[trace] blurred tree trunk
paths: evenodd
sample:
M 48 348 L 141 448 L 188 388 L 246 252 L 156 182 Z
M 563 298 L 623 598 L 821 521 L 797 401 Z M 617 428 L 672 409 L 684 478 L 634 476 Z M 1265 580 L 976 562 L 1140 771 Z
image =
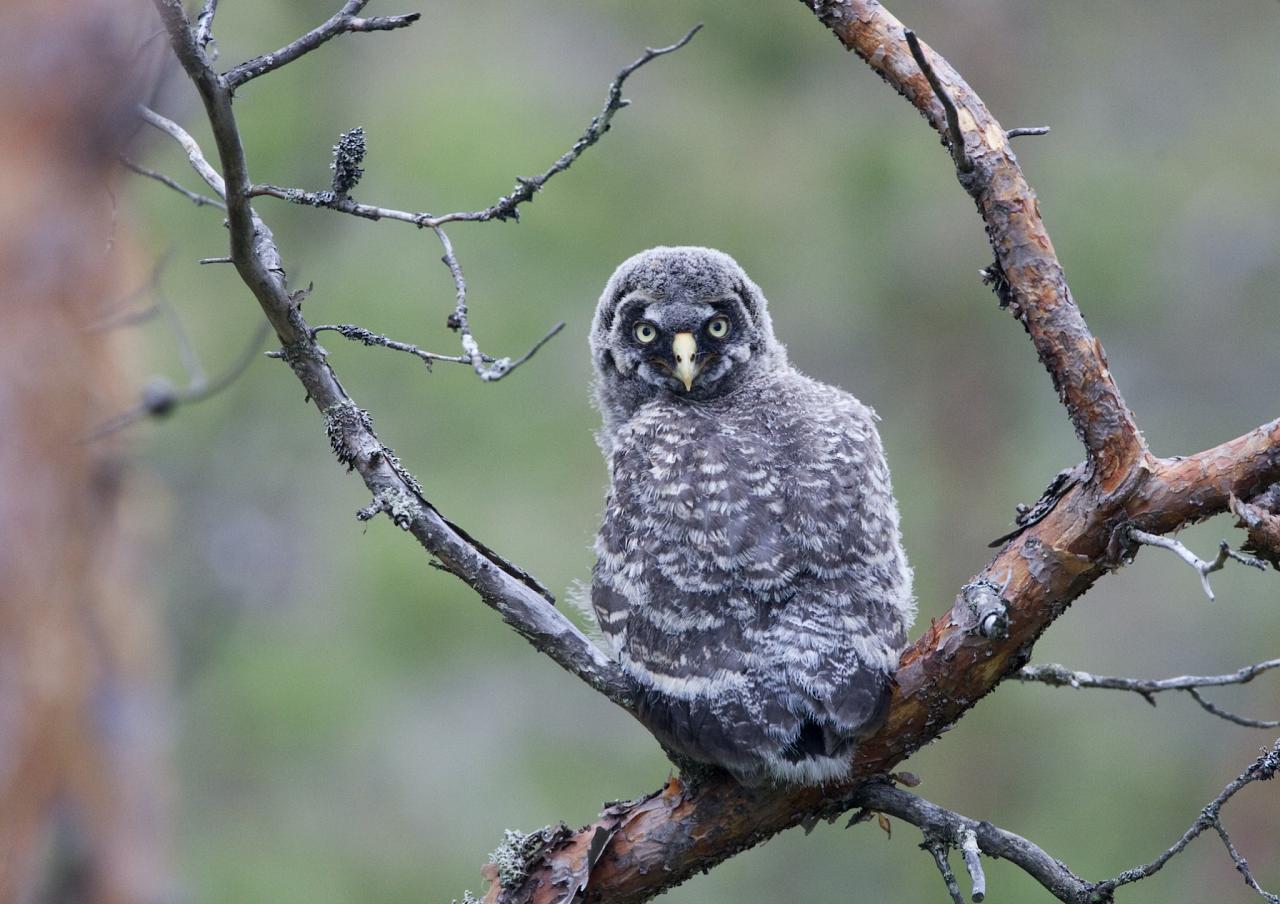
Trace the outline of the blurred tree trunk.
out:
M 132 127 L 140 45 L 155 23 L 148 10 L 127 0 L 6 0 L 0 14 L 0 333 L 0 901 L 116 904 L 159 900 L 166 892 L 167 870 L 162 849 L 165 794 L 162 661 L 153 612 L 136 590 L 131 565 L 137 535 L 124 511 L 124 464 L 118 438 L 81 443 L 94 424 L 127 406 L 121 337 L 91 328 L 121 298 L 132 275 L 125 241 L 116 236 L 112 176 L 117 154 Z

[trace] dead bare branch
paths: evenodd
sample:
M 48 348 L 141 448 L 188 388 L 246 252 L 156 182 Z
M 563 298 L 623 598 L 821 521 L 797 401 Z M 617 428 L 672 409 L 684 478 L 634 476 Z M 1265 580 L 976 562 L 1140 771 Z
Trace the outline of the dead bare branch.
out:
M 473 588 L 479 596 L 534 646 L 613 701 L 629 708 L 631 689 L 617 666 L 549 602 L 549 595 L 535 579 L 445 519 L 423 496 L 421 488 L 374 432 L 371 417 L 348 396 L 323 354 L 288 289 L 285 271 L 271 232 L 249 204 L 250 177 L 233 108 L 231 88 L 207 63 L 196 44 L 181 0 L 153 0 L 180 63 L 199 93 L 212 129 L 223 174 L 212 171 L 189 134 L 146 109 L 144 118 L 182 143 L 195 169 L 226 199 L 231 258 L 283 344 L 282 355 L 323 417 L 338 461 L 358 472 L 380 507 L 415 537 L 438 562 Z
M 195 40 L 198 47 L 212 63 L 218 56 L 212 33 L 212 27 L 218 4 L 218 0 L 204 0 L 201 10 L 196 19 L 195 26 Z
M 1144 680 L 1110 676 L 1103 676 L 1072 670 L 1058 664 L 1050 664 L 1026 666 L 1013 676 L 1019 681 L 1042 683 L 1053 687 L 1096 688 L 1129 691 L 1139 694 L 1151 705 L 1156 706 L 1156 694 L 1172 691 L 1187 693 L 1205 710 L 1218 717 L 1247 727 L 1266 728 L 1280 727 L 1280 721 L 1258 720 L 1243 717 L 1217 706 L 1204 698 L 1199 691 L 1204 688 L 1247 684 L 1260 674 L 1280 667 L 1280 659 L 1272 659 L 1244 667 L 1232 673 L 1210 676 L 1184 676 L 1155 680 Z
M 1197 837 L 1211 827 L 1216 831 L 1248 885 L 1272 904 L 1280 904 L 1280 897 L 1262 890 L 1246 863 L 1232 844 L 1221 821 L 1221 810 L 1232 797 L 1249 784 L 1272 779 L 1280 767 L 1280 740 L 1278 740 L 1239 776 L 1231 782 L 1204 808 L 1199 816 L 1177 841 L 1149 863 L 1127 870 L 1114 878 L 1094 885 L 1093 892 L 1102 900 L 1109 900 L 1116 889 L 1153 875 L 1161 869 Z
M 179 388 L 163 377 L 154 377 L 144 386 L 141 399 L 137 405 L 106 420 L 79 439 L 83 443 L 95 442 L 129 427 L 146 418 L 163 418 L 169 416 L 180 406 L 195 404 L 215 396 L 231 386 L 257 358 L 269 331 L 269 323 L 261 322 L 239 356 L 218 376 L 211 381 L 207 378 L 194 349 L 170 306 L 162 302 L 157 310 L 169 314 L 189 380 L 185 387 Z
M 273 52 L 261 55 L 234 67 L 221 77 L 224 86 L 232 92 L 247 82 L 277 69 L 318 48 L 331 39 L 343 33 L 393 30 L 409 26 L 420 18 L 420 12 L 403 15 L 360 18 L 356 15 L 367 5 L 368 0 L 346 0 L 341 9 L 318 27 Z
M 1173 538 L 1152 534 L 1130 527 L 1126 535 L 1129 540 L 1137 544 L 1154 546 L 1166 549 L 1174 553 L 1193 568 L 1198 573 L 1202 587 L 1210 601 L 1216 600 L 1208 579 L 1208 575 L 1222 569 L 1227 561 L 1231 559 L 1265 571 L 1266 565 L 1260 560 L 1231 549 L 1226 539 L 1220 542 L 1218 554 L 1210 563 L 1198 558 L 1185 545 Z
M 676 51 L 687 45 L 703 26 L 698 23 L 676 43 L 662 48 L 647 48 L 642 56 L 621 69 L 610 84 L 604 108 L 591 121 L 584 132 L 573 145 L 544 172 L 534 177 L 518 177 L 514 190 L 489 207 L 473 211 L 461 211 L 437 216 L 426 212 L 410 212 L 382 206 L 357 203 L 337 192 L 315 192 L 266 184 L 253 185 L 249 192 L 249 196 L 268 196 L 308 206 L 332 210 L 371 220 L 389 219 L 409 223 L 420 228 L 436 228 L 452 222 L 485 222 L 491 220 L 519 219 L 519 205 L 532 201 L 534 195 L 555 175 L 564 171 L 607 132 L 616 112 L 632 103 L 621 96 L 623 85 L 630 75 L 653 60 Z
M 921 846 L 932 853 L 941 871 L 949 847 L 960 847 L 973 881 L 973 901 L 981 902 L 986 896 L 985 879 L 977 852 L 1008 861 L 1018 867 L 1060 900 L 1074 904 L 1088 900 L 1092 885 L 1028 839 L 984 821 L 979 821 L 950 810 L 886 782 L 870 782 L 854 793 L 851 799 L 852 805 L 887 814 L 917 827 L 925 834 L 926 842 Z M 953 876 L 948 884 L 949 892 L 954 881 Z M 957 886 L 952 899 L 959 894 Z
M 170 177 L 155 170 L 143 166 L 126 157 L 120 157 L 121 162 L 126 168 L 139 175 L 155 180 L 186 197 L 198 206 L 213 206 L 225 210 L 225 205 L 219 200 L 191 191 Z

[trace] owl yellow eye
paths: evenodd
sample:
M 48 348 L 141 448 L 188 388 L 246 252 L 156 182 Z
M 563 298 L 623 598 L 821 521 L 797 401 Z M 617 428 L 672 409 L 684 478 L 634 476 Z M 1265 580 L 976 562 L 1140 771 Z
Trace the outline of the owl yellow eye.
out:
M 643 344 L 648 344 L 654 341 L 657 337 L 657 330 L 655 326 L 649 322 L 641 321 L 636 324 L 634 328 L 634 334 L 637 340 Z
M 710 321 L 707 326 L 707 332 L 712 338 L 721 339 L 728 335 L 730 328 L 730 322 L 728 318 L 724 316 L 717 316 Z

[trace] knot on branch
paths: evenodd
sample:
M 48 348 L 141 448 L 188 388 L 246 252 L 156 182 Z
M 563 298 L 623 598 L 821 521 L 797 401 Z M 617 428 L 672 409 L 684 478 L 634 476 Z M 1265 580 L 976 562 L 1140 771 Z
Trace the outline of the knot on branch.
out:
M 329 167 L 333 171 L 332 184 L 333 192 L 339 197 L 347 195 L 358 183 L 365 171 L 361 165 L 366 154 L 366 145 L 363 127 L 355 127 L 349 131 L 341 134 L 338 143 L 332 147 L 333 160 Z
M 172 413 L 180 401 L 179 394 L 171 382 L 163 377 L 154 377 L 143 387 L 141 406 L 147 415 L 158 418 L 163 418 Z
M 965 631 L 970 634 L 977 634 L 989 638 L 1002 638 L 1007 636 L 1009 624 L 1007 603 L 1002 599 L 1011 578 L 1011 573 L 1002 585 L 998 585 L 984 576 L 965 585 L 962 589 L 962 597 L 969 619 Z

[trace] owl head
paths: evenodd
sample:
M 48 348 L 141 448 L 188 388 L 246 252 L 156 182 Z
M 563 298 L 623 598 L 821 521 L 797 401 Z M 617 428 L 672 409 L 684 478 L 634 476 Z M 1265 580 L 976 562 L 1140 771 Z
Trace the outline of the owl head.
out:
M 764 295 L 734 260 L 720 251 L 699 247 L 656 247 L 632 256 L 617 268 L 605 287 L 595 313 L 590 342 L 596 373 L 596 398 L 607 420 L 626 417 L 651 399 L 661 398 L 696 404 L 720 398 L 785 363 L 785 352 L 774 336 Z

